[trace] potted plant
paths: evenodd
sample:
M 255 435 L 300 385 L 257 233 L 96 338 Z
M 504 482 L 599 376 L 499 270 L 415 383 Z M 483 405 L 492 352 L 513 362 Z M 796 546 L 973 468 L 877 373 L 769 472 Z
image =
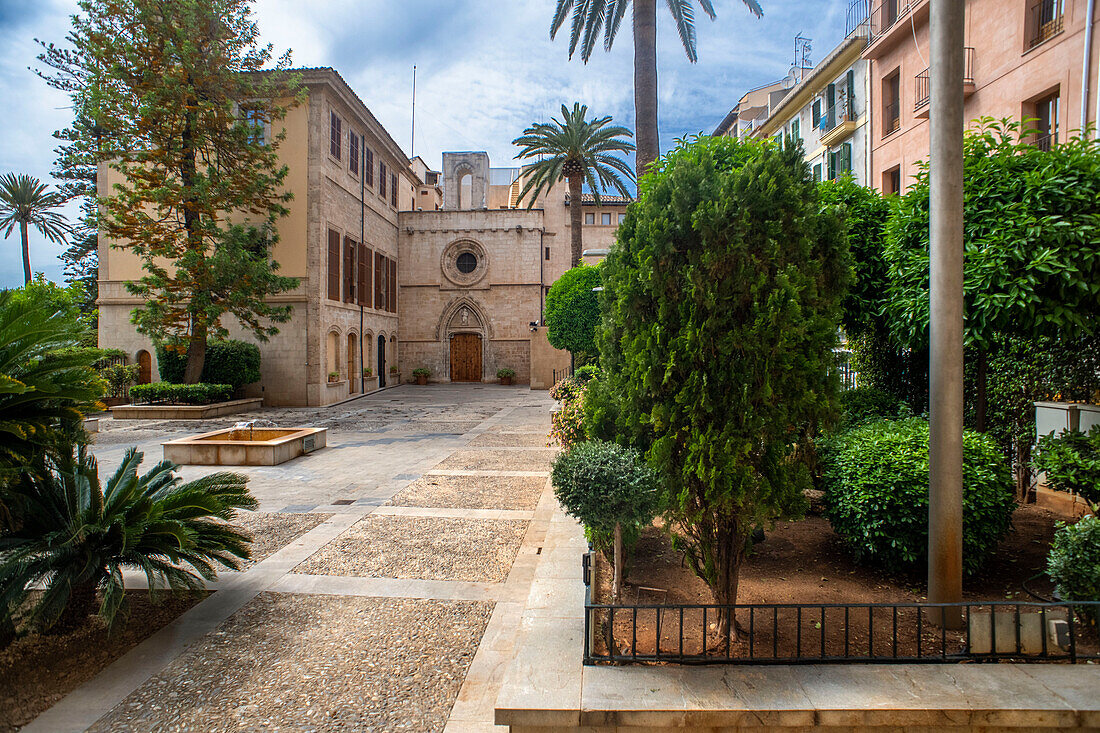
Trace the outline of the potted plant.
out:
M 364 368 L 362 372 L 364 377 L 367 378 L 371 378 L 373 373 L 372 374 L 372 369 L 368 367 L 369 368 Z
M 412 373 L 416 380 L 416 384 L 421 385 L 426 385 L 429 377 L 431 373 L 430 369 L 423 367 L 415 368 Z
M 339 377 L 340 375 L 338 371 L 332 371 L 328 373 L 328 383 L 335 383 L 339 381 Z
M 515 371 L 510 368 L 502 368 L 497 370 L 497 376 L 502 385 L 511 385 L 512 381 L 515 376 Z

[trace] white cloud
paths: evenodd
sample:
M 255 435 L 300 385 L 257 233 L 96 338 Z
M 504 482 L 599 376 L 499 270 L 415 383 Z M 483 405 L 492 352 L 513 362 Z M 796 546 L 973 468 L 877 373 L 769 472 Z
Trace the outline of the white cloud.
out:
M 588 65 L 567 58 L 567 29 L 553 42 L 547 35 L 554 0 L 326 0 L 257 0 L 255 11 L 263 39 L 273 44 L 277 54 L 291 47 L 296 66 L 335 66 L 405 150 L 409 152 L 412 64 L 417 64 L 416 153 L 438 167 L 443 150 L 484 149 L 497 166 L 514 165 L 511 141 L 531 122 L 558 115 L 560 104 L 581 101 L 595 114 L 610 114 L 620 123 L 633 128 L 632 49 L 629 24 L 624 24 L 612 53 L 597 49 Z M 756 21 L 737 0 L 716 4 L 719 16 L 714 23 L 697 13 L 699 64 L 688 64 L 666 10 L 659 4 L 659 62 L 661 142 L 665 149 L 680 135 L 711 130 L 746 89 L 785 76 L 793 56 L 793 37 L 800 31 L 814 39 L 814 59 L 822 59 L 843 35 L 845 0 L 765 0 L 765 18 Z M 41 0 L 36 5 L 0 0 L 0 31 L 8 41 L 0 50 L 0 99 L 6 100 L 6 114 L 0 118 L 0 171 L 28 172 L 48 180 L 55 143 L 50 133 L 68 123 L 67 101 L 27 70 L 37 53 L 32 38 L 60 41 L 68 30 L 68 15 L 75 11 L 75 0 Z M 0 242 L 0 286 L 16 285 L 22 280 L 17 241 Z M 34 239 L 31 263 L 54 279 L 60 277 L 59 249 Z

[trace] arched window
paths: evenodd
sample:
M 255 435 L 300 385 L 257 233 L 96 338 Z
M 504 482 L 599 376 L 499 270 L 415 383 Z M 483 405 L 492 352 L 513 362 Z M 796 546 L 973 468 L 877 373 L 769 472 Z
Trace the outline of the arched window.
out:
M 138 365 L 138 384 L 149 384 L 152 380 L 152 358 L 150 353 L 146 350 L 141 350 L 136 353 L 136 358 Z
M 464 210 L 472 208 L 472 189 L 473 175 L 468 171 L 461 173 L 459 180 L 459 185 L 458 208 Z
M 328 333 L 327 341 L 326 362 L 326 371 L 327 375 L 340 372 L 339 355 L 339 335 L 335 330 Z
M 358 388 L 360 384 L 360 374 L 357 368 L 358 358 L 358 339 L 356 333 L 349 333 L 347 337 L 347 352 L 346 356 L 347 366 L 347 373 L 349 381 L 349 392 L 353 393 L 358 392 Z

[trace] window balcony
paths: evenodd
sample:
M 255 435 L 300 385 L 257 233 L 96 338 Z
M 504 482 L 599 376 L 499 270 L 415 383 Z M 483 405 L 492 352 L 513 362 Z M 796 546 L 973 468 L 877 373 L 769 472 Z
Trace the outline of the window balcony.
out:
M 1032 49 L 1064 31 L 1064 0 L 1040 0 L 1031 8 L 1030 29 L 1028 48 Z
M 916 118 L 928 118 L 930 105 L 930 70 L 926 69 L 916 76 L 914 110 Z M 973 75 L 974 53 L 974 47 L 966 47 L 964 59 L 964 98 L 968 97 L 973 94 L 976 88 Z
M 833 146 L 848 137 L 855 129 L 857 125 L 855 112 L 851 105 L 845 104 L 839 104 L 826 110 L 821 119 L 818 126 L 821 144 L 827 147 Z

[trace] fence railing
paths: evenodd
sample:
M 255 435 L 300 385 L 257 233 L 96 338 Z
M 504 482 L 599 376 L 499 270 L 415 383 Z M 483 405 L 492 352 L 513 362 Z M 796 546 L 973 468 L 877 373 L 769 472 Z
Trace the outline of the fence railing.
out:
M 863 603 L 749 604 L 613 605 L 593 602 L 591 582 L 586 591 L 584 663 L 767 664 L 850 663 L 952 663 L 981 661 L 1060 662 L 1074 663 L 1100 661 L 1100 651 L 1093 619 L 1100 616 L 1100 602 L 1054 603 L 1005 601 L 953 603 Z M 937 621 L 944 615 L 961 618 L 958 630 L 950 630 Z M 591 581 L 590 555 L 585 556 L 585 580 Z
M 930 104 L 930 70 L 927 68 L 916 76 L 914 112 Z M 974 60 L 974 47 L 966 47 L 964 59 L 964 84 L 974 84 L 973 68 Z
M 1044 134 L 1039 134 L 1035 140 L 1035 147 L 1044 152 L 1049 152 L 1057 143 L 1057 133 L 1048 133 Z
M 1063 0 L 1042 0 L 1032 7 L 1031 27 L 1032 31 L 1029 41 L 1029 48 L 1033 48 L 1060 33 L 1064 30 L 1064 13 Z

